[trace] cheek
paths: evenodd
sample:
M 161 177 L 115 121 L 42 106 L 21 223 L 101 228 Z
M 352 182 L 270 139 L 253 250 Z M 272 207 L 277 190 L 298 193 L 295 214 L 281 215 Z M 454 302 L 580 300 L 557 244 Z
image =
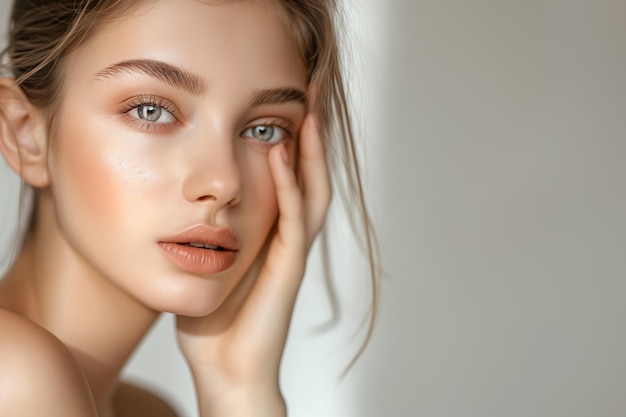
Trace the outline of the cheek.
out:
M 52 168 L 52 186 L 57 204 L 62 204 L 66 217 L 74 223 L 76 218 L 88 217 L 94 219 L 108 219 L 115 218 L 120 222 L 135 210 L 141 210 L 142 194 L 149 190 L 154 193 L 156 188 L 152 185 L 159 179 L 156 171 L 140 151 L 122 147 L 115 140 L 116 135 L 111 133 L 111 129 L 99 129 L 97 124 L 79 123 L 68 120 L 59 130 L 57 157 Z
M 120 190 L 114 186 L 108 173 L 109 169 L 106 163 L 106 157 L 91 146 L 90 138 L 77 128 L 72 131 L 71 127 L 59 131 L 59 141 L 58 158 L 52 170 L 52 185 L 55 195 L 55 201 L 69 207 L 74 207 L 76 212 L 88 212 L 93 214 L 111 212 L 115 205 Z
M 242 183 L 242 201 L 238 209 L 245 213 L 245 217 L 250 224 L 254 223 L 257 227 L 262 227 L 267 233 L 273 224 L 278 214 L 278 207 L 276 197 L 276 191 L 274 183 L 269 167 L 267 155 L 250 152 L 246 152 L 244 158 L 239 161 Z

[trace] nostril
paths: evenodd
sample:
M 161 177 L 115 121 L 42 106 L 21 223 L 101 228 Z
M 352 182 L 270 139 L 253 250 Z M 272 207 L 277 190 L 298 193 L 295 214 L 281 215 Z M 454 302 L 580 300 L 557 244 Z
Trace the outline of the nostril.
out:
M 232 207 L 238 204 L 240 200 L 239 197 L 234 197 L 228 203 L 227 202 L 228 206 Z
M 197 198 L 197 201 L 213 201 L 217 199 L 215 196 L 211 195 L 204 195 Z

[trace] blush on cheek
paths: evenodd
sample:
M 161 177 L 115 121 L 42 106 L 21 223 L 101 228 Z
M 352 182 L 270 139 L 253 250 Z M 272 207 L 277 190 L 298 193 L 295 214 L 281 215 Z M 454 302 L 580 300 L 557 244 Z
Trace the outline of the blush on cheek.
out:
M 53 186 L 56 196 L 57 203 L 71 204 L 78 211 L 87 211 L 92 213 L 107 212 L 111 209 L 110 205 L 115 199 L 116 190 L 111 185 L 102 158 L 95 149 L 90 149 L 89 136 L 78 135 L 74 138 L 66 134 L 63 138 L 62 148 L 59 150 L 58 167 L 55 171 L 57 175 L 52 178 Z
M 120 142 L 110 138 L 112 133 L 102 132 L 87 123 L 74 123 L 68 122 L 60 133 L 58 154 L 52 180 L 57 202 L 72 211 L 77 216 L 90 216 L 93 221 L 103 217 L 111 218 L 128 209 L 129 199 L 135 197 L 146 183 L 155 180 L 156 173 L 148 168 L 145 159 L 138 153 L 126 148 L 120 149 Z

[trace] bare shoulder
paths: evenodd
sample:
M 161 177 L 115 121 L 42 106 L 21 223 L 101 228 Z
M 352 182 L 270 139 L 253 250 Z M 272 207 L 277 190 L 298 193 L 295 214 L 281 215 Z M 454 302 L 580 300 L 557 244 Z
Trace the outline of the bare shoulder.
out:
M 177 411 L 162 397 L 148 389 L 137 384 L 127 383 L 125 382 L 120 384 L 115 396 L 115 409 L 117 417 L 143 417 L 147 416 L 156 417 L 180 417 Z
M 88 385 L 72 355 L 62 342 L 53 335 L 36 324 L 14 313 L 0 309 L 0 415 L 41 416 L 93 417 L 97 415 L 93 403 Z

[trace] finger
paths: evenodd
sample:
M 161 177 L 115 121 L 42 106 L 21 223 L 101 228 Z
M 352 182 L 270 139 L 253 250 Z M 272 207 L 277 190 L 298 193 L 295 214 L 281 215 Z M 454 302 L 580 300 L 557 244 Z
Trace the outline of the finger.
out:
M 201 342 L 203 337 L 221 335 L 236 328 L 236 323 L 250 294 L 265 260 L 265 255 L 268 251 L 269 243 L 266 242 L 254 262 L 243 277 L 236 285 L 236 286 L 215 312 L 212 312 L 209 318 L 205 317 L 201 319 L 196 317 L 176 316 L 179 341 L 186 338 L 188 347 L 193 345 L 188 343 L 196 336 L 202 336 L 197 341 Z M 207 350 L 201 356 L 211 354 Z M 268 241 L 273 236 L 269 235 Z
M 264 257 L 258 257 L 255 263 L 261 267 L 257 276 L 253 276 L 254 283 L 238 314 L 239 318 L 236 334 L 247 340 L 257 340 L 257 348 L 269 352 L 280 352 L 285 340 L 297 292 L 303 275 L 306 256 L 306 232 L 304 222 L 304 210 L 302 198 L 293 169 L 289 165 L 284 145 L 277 145 L 271 149 L 268 157 L 275 190 L 279 213 L 276 227 Z
M 256 315 L 284 299 L 289 299 L 297 290 L 306 252 L 303 206 L 302 199 L 293 170 L 286 161 L 285 149 L 282 144 L 271 149 L 268 157 L 279 211 L 278 221 L 260 252 L 248 271 L 217 311 L 212 314 L 212 324 L 218 322 L 220 317 L 229 319 L 213 330 L 219 331 L 234 321 L 237 316 Z M 294 275 L 296 279 L 290 279 Z
M 331 198 L 331 186 L 325 151 L 317 117 L 314 113 L 309 113 L 303 123 L 300 140 L 300 169 L 306 218 L 307 242 L 309 246 L 323 225 Z
M 218 332 L 224 330 L 236 319 L 251 291 L 254 286 L 262 266 L 265 261 L 269 246 L 269 240 L 274 236 L 271 232 L 267 239 L 253 263 L 232 291 L 216 311 L 211 314 L 212 318 L 211 322 L 215 324 L 220 320 L 225 319 L 215 331 Z
M 296 296 L 304 270 L 307 249 L 306 242 L 306 229 L 304 219 L 304 207 L 296 176 L 286 160 L 286 151 L 283 145 L 278 145 L 271 149 L 269 157 L 270 167 L 274 181 L 279 212 L 277 230 L 270 243 L 265 262 L 262 267 L 257 280 L 244 307 L 246 310 L 251 309 L 257 320 L 267 320 L 270 327 L 276 326 L 278 320 L 287 320 L 283 324 L 288 323 Z
M 277 276 L 288 276 L 303 268 L 304 258 L 306 254 L 306 240 L 305 211 L 302 197 L 295 174 L 289 164 L 287 151 L 284 145 L 278 145 L 272 149 L 269 156 L 270 167 L 274 181 L 279 214 L 277 224 L 277 230 L 269 248 L 267 260 L 261 273 L 267 272 Z

